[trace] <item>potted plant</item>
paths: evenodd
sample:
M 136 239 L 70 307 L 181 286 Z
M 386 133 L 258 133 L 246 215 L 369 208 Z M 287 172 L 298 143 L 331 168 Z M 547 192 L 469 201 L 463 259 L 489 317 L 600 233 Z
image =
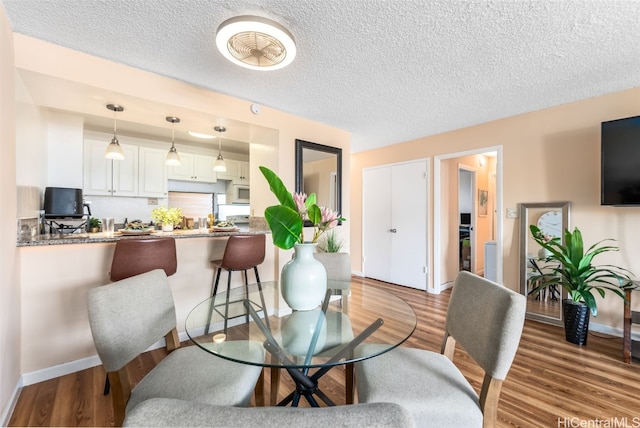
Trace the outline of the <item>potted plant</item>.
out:
M 343 241 L 336 235 L 334 230 L 332 230 L 324 236 L 324 239 L 320 240 L 318 243 L 317 249 L 321 252 L 330 253 L 339 253 L 343 245 Z
M 89 222 L 89 232 L 92 233 L 96 233 L 100 231 L 101 221 L 100 219 L 94 217 L 90 217 Z
M 183 216 L 180 208 L 174 208 L 160 207 L 152 210 L 152 219 L 157 223 L 161 224 L 162 230 L 168 232 L 173 231 L 174 227 L 178 226 L 182 222 Z
M 337 226 L 339 222 L 345 220 L 335 211 L 317 205 L 315 192 L 309 195 L 302 193 L 293 194 L 288 191 L 279 177 L 273 171 L 261 165 L 259 168 L 269 184 L 271 190 L 281 204 L 267 207 L 265 211 L 265 219 L 272 233 L 273 244 L 284 250 L 294 248 L 294 257 L 283 266 L 281 277 L 281 292 L 284 299 L 293 310 L 311 310 L 318 306 L 325 297 L 327 282 L 326 271 L 323 264 L 316 260 L 313 256 L 318 240 L 323 233 Z M 306 241 L 304 233 L 304 220 L 309 220 L 313 227 L 313 237 L 311 241 Z
M 589 314 L 597 315 L 597 306 L 593 291 L 597 292 L 603 298 L 606 291 L 610 291 L 624 299 L 624 290 L 633 287 L 628 270 L 614 265 L 607 265 L 595 266 L 592 260 L 598 255 L 606 252 L 619 251 L 618 247 L 603 243 L 614 240 L 608 239 L 602 240 L 591 246 L 585 251 L 581 231 L 576 227 L 572 233 L 567 228 L 564 232 L 564 244 L 558 236 L 550 239 L 535 225 L 530 225 L 530 231 L 535 241 L 549 253 L 543 261 L 554 265 L 549 273 L 540 273 L 530 279 L 539 285 L 531 291 L 535 293 L 553 285 L 560 285 L 568 294 L 570 299 L 563 299 L 563 313 L 566 341 L 580 345 L 586 344 L 588 330 Z

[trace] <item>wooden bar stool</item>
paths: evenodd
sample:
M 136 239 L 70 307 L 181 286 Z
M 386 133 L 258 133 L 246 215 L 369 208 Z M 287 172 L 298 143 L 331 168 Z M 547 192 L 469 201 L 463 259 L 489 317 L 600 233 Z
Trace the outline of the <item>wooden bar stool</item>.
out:
M 163 269 L 168 277 L 175 274 L 177 270 L 177 260 L 175 238 L 166 237 L 162 238 L 130 239 L 128 238 L 117 240 L 109 274 L 110 280 L 113 282 L 118 281 L 157 269 Z M 104 395 L 108 395 L 110 388 L 109 378 L 107 377 L 105 382 Z
M 265 257 L 265 234 L 258 234 L 256 235 L 233 235 L 229 237 L 226 245 L 224 254 L 222 260 L 212 260 L 211 263 L 215 267 L 216 272 L 212 286 L 212 290 L 211 294 L 213 305 L 211 315 L 216 308 L 215 299 L 218 292 L 218 288 L 221 274 L 223 270 L 228 271 L 226 300 L 224 306 L 224 331 L 226 335 L 229 316 L 228 310 L 230 302 L 229 297 L 231 285 L 231 275 L 233 271 L 243 271 L 245 289 L 248 297 L 248 283 L 247 270 L 253 269 L 260 294 L 261 304 L 256 304 L 263 312 L 266 325 L 270 328 L 268 317 L 257 266 L 263 262 Z M 209 334 L 210 321 L 205 330 L 205 334 Z M 249 314 L 245 311 L 246 318 L 249 323 Z

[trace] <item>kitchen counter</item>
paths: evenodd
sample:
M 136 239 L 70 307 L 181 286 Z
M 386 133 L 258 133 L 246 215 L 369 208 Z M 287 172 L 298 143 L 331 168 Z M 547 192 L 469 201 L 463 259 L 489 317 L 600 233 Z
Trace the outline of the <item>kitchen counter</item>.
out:
M 123 239 L 141 239 L 161 237 L 172 237 L 177 239 L 192 238 L 201 238 L 220 237 L 243 234 L 260 234 L 271 233 L 269 228 L 243 226 L 239 226 L 237 231 L 218 231 L 202 232 L 198 230 L 175 230 L 172 232 L 163 232 L 158 230 L 148 235 L 123 235 L 116 231 L 112 236 L 108 236 L 104 233 L 81 233 L 65 234 L 37 235 L 33 237 L 25 239 L 20 239 L 16 242 L 18 247 L 31 246 L 39 246 L 71 244 L 105 243 L 114 242 Z

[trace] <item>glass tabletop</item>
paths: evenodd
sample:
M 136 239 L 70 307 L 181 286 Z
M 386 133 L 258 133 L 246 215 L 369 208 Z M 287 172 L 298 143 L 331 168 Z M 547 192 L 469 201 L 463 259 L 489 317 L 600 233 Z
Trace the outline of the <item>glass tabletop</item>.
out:
M 400 298 L 388 292 L 360 284 L 356 281 L 344 282 L 329 280 L 328 291 L 324 304 L 315 309 L 306 311 L 292 311 L 282 298 L 278 282 L 262 282 L 262 294 L 257 284 L 250 284 L 247 291 L 243 285 L 228 292 L 218 293 L 216 297 L 207 299 L 196 306 L 186 318 L 186 331 L 190 339 L 199 347 L 205 351 L 235 362 L 265 367 L 298 368 L 328 367 L 358 361 L 381 354 L 400 345 L 412 334 L 416 327 L 416 316 L 411 306 Z M 387 345 L 382 347 L 365 347 L 364 349 L 376 348 L 374 354 L 353 353 L 355 349 L 365 343 Z

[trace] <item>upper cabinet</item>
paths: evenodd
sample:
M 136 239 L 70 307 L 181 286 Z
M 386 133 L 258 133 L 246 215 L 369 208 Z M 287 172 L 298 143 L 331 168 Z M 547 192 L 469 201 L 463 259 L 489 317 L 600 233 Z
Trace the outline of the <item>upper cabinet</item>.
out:
M 168 197 L 167 178 L 167 168 L 165 165 L 167 150 L 144 147 L 139 147 L 139 196 L 150 197 Z
M 217 179 L 231 180 L 235 184 L 249 184 L 249 162 L 226 159 L 225 158 L 225 162 L 227 170 L 226 172 L 217 172 Z
M 122 144 L 125 160 L 109 160 L 104 157 L 105 149 L 108 142 L 87 138 L 84 142 L 84 149 L 83 194 L 88 195 L 120 196 L 137 197 L 167 197 L 167 169 L 165 165 L 166 150 Z
M 192 181 L 213 183 L 217 181 L 217 176 L 213 169 L 213 166 L 215 158 L 211 156 L 180 152 L 181 166 L 168 167 L 168 178 L 173 180 Z
M 121 161 L 117 161 L 105 159 L 105 151 L 108 141 L 85 139 L 84 144 L 84 150 L 83 193 L 87 195 L 130 196 L 138 196 L 138 147 L 124 144 L 120 144 L 124 153 L 125 159 Z

